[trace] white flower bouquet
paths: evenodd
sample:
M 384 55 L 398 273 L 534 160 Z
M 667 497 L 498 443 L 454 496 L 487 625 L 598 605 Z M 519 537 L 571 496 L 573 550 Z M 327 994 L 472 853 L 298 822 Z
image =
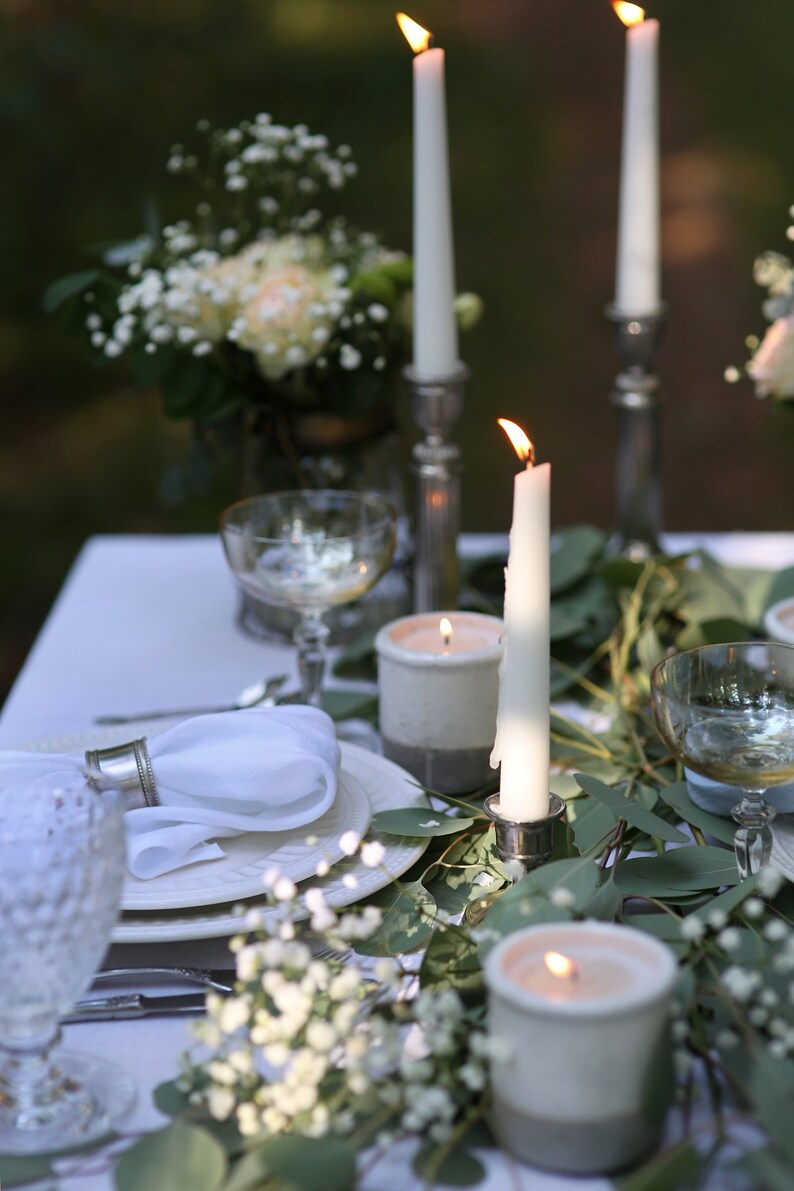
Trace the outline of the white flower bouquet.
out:
M 357 171 L 349 146 L 330 147 L 326 136 L 312 134 L 305 125 L 283 126 L 264 113 L 231 129 L 216 130 L 203 120 L 197 125 L 204 149 L 194 154 L 174 145 L 166 168 L 195 191 L 192 214 L 106 252 L 103 269 L 92 269 L 58 280 L 45 293 L 46 308 L 65 308 L 99 362 L 124 357 L 138 382 L 160 387 L 166 414 L 207 424 L 246 412 L 271 426 L 275 443 L 289 444 L 291 423 L 299 414 L 318 413 L 381 426 L 390 421 L 401 366 L 407 361 L 413 262 L 403 254 L 386 249 L 372 233 L 355 231 L 338 215 L 326 215 L 320 204 L 344 187 Z M 468 323 L 477 316 L 477 298 L 463 301 Z

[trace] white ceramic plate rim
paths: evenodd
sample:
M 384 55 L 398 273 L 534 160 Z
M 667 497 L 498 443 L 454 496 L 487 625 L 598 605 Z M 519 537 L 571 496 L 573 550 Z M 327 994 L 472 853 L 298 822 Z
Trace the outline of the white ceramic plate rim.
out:
M 277 913 L 261 899 L 249 899 L 240 907 L 222 907 L 168 915 L 146 914 L 123 914 L 112 935 L 113 943 L 141 943 L 176 942 L 227 937 L 242 930 L 246 910 L 258 908 L 266 915 Z M 383 836 L 385 854 L 382 864 L 376 868 L 368 868 L 356 857 L 337 863 L 326 877 L 314 880 L 310 884 L 323 890 L 327 904 L 334 908 L 340 908 L 365 898 L 383 888 L 403 873 L 421 857 L 430 840 Z M 342 744 L 343 765 L 361 782 L 373 812 L 424 803 L 423 795 L 412 777 L 393 763 L 354 745 Z

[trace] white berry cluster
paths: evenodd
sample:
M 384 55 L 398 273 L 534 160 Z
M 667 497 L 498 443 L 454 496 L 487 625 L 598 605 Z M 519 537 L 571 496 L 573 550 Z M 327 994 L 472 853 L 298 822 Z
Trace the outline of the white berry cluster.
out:
M 245 930 L 230 942 L 236 957 L 237 985 L 231 997 L 207 996 L 207 1017 L 194 1027 L 196 1038 L 212 1055 L 201 1062 L 187 1061 L 180 1081 L 194 1105 L 203 1105 L 215 1120 L 234 1120 L 243 1136 L 262 1139 L 287 1132 L 316 1137 L 361 1130 L 362 1143 L 383 1149 L 405 1135 L 420 1135 L 437 1144 L 448 1141 L 461 1118 L 481 1112 L 490 1050 L 480 1010 L 471 1013 L 453 988 L 416 990 L 416 977 L 396 958 L 365 959 L 349 949 L 381 926 L 382 912 L 374 906 L 338 911 L 329 906 L 319 884 L 301 892 L 290 879 L 274 870 L 264 875 L 269 905 L 264 911 L 248 911 Z M 376 841 L 364 843 L 346 832 L 343 850 L 369 868 L 383 863 L 383 847 Z M 312 934 L 300 937 L 300 920 L 306 921 Z

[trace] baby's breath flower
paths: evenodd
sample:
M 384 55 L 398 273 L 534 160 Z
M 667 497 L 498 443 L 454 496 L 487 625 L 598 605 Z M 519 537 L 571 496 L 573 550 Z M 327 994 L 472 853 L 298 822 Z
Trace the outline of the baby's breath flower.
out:
M 374 840 L 364 843 L 361 848 L 360 857 L 362 862 L 366 867 L 375 868 L 382 864 L 385 858 L 386 853 L 384 845 L 380 841 Z
M 338 841 L 341 852 L 347 856 L 353 856 L 358 850 L 361 843 L 361 836 L 356 832 L 352 830 L 348 830 L 342 834 Z
M 727 927 L 721 930 L 717 937 L 717 941 L 720 947 L 726 951 L 731 951 L 735 950 L 740 946 L 741 940 L 741 934 L 737 927 Z
M 704 937 L 705 931 L 705 926 L 702 919 L 695 914 L 691 914 L 682 919 L 679 928 L 680 933 L 683 938 L 689 941 L 697 941 Z

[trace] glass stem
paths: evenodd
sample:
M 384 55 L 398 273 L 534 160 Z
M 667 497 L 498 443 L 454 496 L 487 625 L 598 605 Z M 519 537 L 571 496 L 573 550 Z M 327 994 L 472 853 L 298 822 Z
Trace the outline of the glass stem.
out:
M 742 880 L 759 872 L 769 859 L 772 847 L 772 835 L 770 825 L 776 814 L 775 810 L 765 800 L 765 790 L 747 790 L 743 791 L 742 800 L 731 811 L 732 816 L 738 825 L 734 839 L 734 845 L 739 872 Z
M 294 639 L 298 649 L 298 665 L 304 703 L 314 707 L 320 707 L 322 686 L 326 657 L 326 643 L 330 630 L 323 622 L 321 610 L 308 613 L 304 613 L 294 632 Z
M 38 1040 L 23 1048 L 6 1044 L 0 1059 L 0 1111 L 12 1119 L 14 1127 L 18 1129 L 35 1129 L 47 1124 L 59 1112 L 62 1087 L 57 1070 L 53 1068 L 50 1055 L 60 1036 L 60 1030 L 54 1029 L 45 1041 Z

